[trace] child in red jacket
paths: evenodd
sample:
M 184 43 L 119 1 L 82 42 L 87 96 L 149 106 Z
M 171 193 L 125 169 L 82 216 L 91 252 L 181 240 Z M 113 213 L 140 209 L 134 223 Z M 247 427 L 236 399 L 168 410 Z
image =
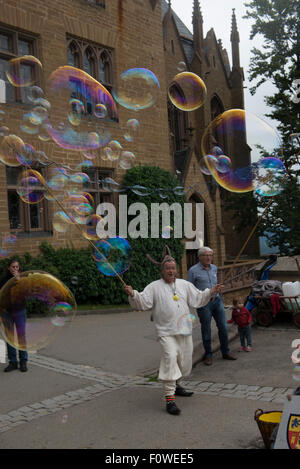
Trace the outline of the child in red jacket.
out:
M 252 350 L 252 345 L 251 326 L 252 318 L 251 314 L 248 310 L 243 304 L 242 299 L 239 297 L 233 299 L 233 303 L 232 318 L 227 323 L 233 323 L 237 324 L 241 343 L 240 351 L 244 351 L 251 352 Z M 247 347 L 246 344 L 246 340 L 247 342 Z

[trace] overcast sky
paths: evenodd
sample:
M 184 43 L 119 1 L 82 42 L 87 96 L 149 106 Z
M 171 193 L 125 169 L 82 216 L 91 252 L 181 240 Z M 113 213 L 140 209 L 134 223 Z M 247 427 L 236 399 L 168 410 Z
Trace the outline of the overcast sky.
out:
M 235 10 L 240 38 L 240 53 L 241 65 L 244 69 L 247 89 L 245 89 L 245 108 L 268 122 L 272 127 L 276 129 L 276 122 L 265 117 L 266 113 L 270 112 L 270 108 L 267 107 L 264 102 L 264 96 L 272 94 L 273 87 L 271 83 L 265 84 L 260 87 L 255 96 L 251 96 L 249 92 L 249 75 L 248 71 L 252 47 L 260 47 L 262 40 L 258 37 L 250 41 L 251 21 L 242 18 L 246 13 L 245 1 L 241 0 L 199 0 L 203 17 L 204 37 L 210 28 L 214 29 L 217 39 L 222 39 L 223 45 L 227 50 L 231 64 L 231 44 L 230 39 L 231 29 L 232 9 L 235 8 Z M 172 0 L 172 8 L 185 24 L 192 33 L 192 26 L 193 0 Z

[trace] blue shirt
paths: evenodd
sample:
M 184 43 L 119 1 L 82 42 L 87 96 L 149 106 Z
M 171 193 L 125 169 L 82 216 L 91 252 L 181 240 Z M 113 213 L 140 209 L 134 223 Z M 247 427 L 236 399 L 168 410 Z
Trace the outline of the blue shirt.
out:
M 217 278 L 217 268 L 214 264 L 210 264 L 209 268 L 205 269 L 199 261 L 198 263 L 191 267 L 188 272 L 187 279 L 190 282 L 197 288 L 202 291 L 207 288 L 211 288 L 218 283 Z

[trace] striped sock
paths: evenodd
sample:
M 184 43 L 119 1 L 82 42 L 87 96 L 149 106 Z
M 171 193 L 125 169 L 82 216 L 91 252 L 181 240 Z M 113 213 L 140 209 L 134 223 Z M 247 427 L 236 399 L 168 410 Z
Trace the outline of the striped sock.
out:
M 171 396 L 166 396 L 166 402 L 167 404 L 171 402 L 175 402 L 175 396 L 173 395 L 169 395 Z

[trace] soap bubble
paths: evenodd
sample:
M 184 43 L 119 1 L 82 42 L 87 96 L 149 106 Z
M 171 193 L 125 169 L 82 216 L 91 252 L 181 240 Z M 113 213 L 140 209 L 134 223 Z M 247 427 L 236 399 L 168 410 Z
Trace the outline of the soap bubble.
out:
M 86 151 L 93 150 L 105 145 L 112 139 L 109 131 L 102 129 L 98 131 L 95 125 L 91 125 L 90 120 L 82 117 L 92 115 L 99 110 L 99 105 L 104 105 L 107 110 L 107 119 L 117 120 L 118 116 L 117 107 L 111 95 L 106 88 L 84 71 L 70 66 L 63 66 L 55 70 L 51 75 L 48 82 L 49 91 L 49 95 L 51 102 L 59 99 L 61 109 L 66 108 L 66 114 L 61 124 L 57 123 L 54 112 L 49 123 L 48 132 L 53 140 L 62 148 L 78 151 Z M 70 108 L 70 95 L 71 97 L 71 111 Z
M 10 132 L 8 127 L 4 126 L 1 126 L 0 129 L 0 135 L 1 137 L 8 136 Z
M 156 102 L 160 91 L 160 85 L 158 79 L 152 71 L 144 68 L 133 68 L 122 73 L 120 77 L 118 87 L 112 91 L 113 96 L 116 101 L 125 108 L 137 111 L 139 110 L 148 108 Z
M 113 140 L 109 142 L 108 146 L 104 148 L 104 152 L 106 155 L 108 160 L 113 161 L 118 160 L 120 156 L 122 148 L 122 146 L 118 141 L 114 140 Z
M 6 75 L 9 81 L 13 86 L 18 87 L 26 87 L 32 85 L 35 81 L 36 73 L 32 73 L 33 68 L 37 70 L 42 69 L 42 65 L 40 61 L 36 57 L 29 55 L 24 56 L 15 58 L 9 61 L 9 71 L 6 71 Z M 22 69 L 24 73 L 20 73 Z
M 124 136 L 125 140 L 129 142 L 130 142 L 134 141 L 135 135 L 138 129 L 139 125 L 139 121 L 136 119 L 129 119 L 126 124 L 126 130 Z
M 95 105 L 95 109 L 94 113 L 96 117 L 102 119 L 106 117 L 107 115 L 107 109 L 105 105 L 100 103 Z
M 134 154 L 132 152 L 126 151 L 122 151 L 122 152 L 119 159 L 119 164 L 120 168 L 127 170 L 133 167 L 135 163 L 136 158 Z
M 68 119 L 70 123 L 74 126 L 78 126 L 81 122 L 81 118 L 84 113 L 84 104 L 78 99 L 71 99 L 70 102 L 71 110 L 68 115 Z
M 162 229 L 162 235 L 161 235 L 163 239 L 170 239 L 171 237 L 172 231 L 173 233 L 173 228 L 170 226 L 164 226 Z
M 212 167 L 216 167 L 218 160 L 215 156 L 211 155 L 207 155 L 201 159 L 199 164 L 201 172 L 206 175 L 207 175 L 211 176 L 212 174 L 210 169 L 208 168 Z
M 87 218 L 83 231 L 83 235 L 86 239 L 93 240 L 98 240 L 99 238 L 97 234 L 97 224 L 103 220 L 101 216 L 96 214 L 92 214 Z
M 61 210 L 55 213 L 52 220 L 52 223 L 54 230 L 60 233 L 65 233 L 69 230 L 71 222 L 70 218 L 68 216 L 65 212 Z
M 194 322 L 196 321 L 196 318 L 194 314 L 190 313 L 185 313 L 178 319 L 177 324 L 177 329 L 179 334 L 182 335 L 190 335 L 192 331 Z
M 39 87 L 35 85 L 30 87 L 26 90 L 26 94 L 28 101 L 32 102 L 33 104 L 37 99 L 42 98 L 43 98 L 44 94 L 44 91 Z
M 23 202 L 30 204 L 36 204 L 42 201 L 44 197 L 46 182 L 43 177 L 39 172 L 35 170 L 29 169 L 22 173 L 18 182 L 17 187 L 17 192 Z
M 64 325 L 71 322 L 74 317 L 76 310 L 76 302 L 71 292 L 60 280 L 46 272 L 38 271 L 27 271 L 20 274 L 19 280 L 12 278 L 4 285 L 0 291 L 0 328 L 5 341 L 15 348 L 21 350 L 31 352 L 35 352 L 50 344 L 56 335 L 57 331 L 61 329 L 61 321 L 64 320 Z M 14 334 L 14 323 L 16 324 L 17 334 Z M 59 318 L 60 323 L 55 326 L 55 321 Z
M 2 237 L 1 241 L 0 256 L 0 258 L 5 258 L 10 257 L 13 253 L 15 246 L 16 246 L 17 238 L 15 235 L 10 234 L 6 234 Z
M 197 75 L 191 72 L 183 72 L 178 74 L 174 77 L 172 82 L 169 87 L 168 94 L 169 98 L 174 106 L 183 111 L 192 111 L 197 109 L 201 107 L 204 103 L 207 95 L 207 91 L 206 86 L 202 79 Z
M 217 157 L 217 161 L 215 166 L 217 171 L 221 173 L 226 173 L 229 171 L 231 166 L 231 162 L 230 158 L 225 155 L 221 155 Z
M 18 159 L 18 155 L 22 153 L 25 149 L 25 145 L 22 139 L 15 135 L 12 134 L 7 136 L 3 137 L 0 148 L 0 159 L 4 164 L 8 166 L 15 167 L 20 166 L 20 163 Z
M 107 276 L 116 276 L 117 274 L 121 274 L 128 270 L 131 260 L 132 256 L 132 252 L 131 247 L 129 243 L 126 239 L 117 237 L 118 238 L 109 238 L 105 240 L 96 241 L 94 245 L 96 249 L 95 249 L 93 254 L 95 259 L 98 270 L 102 273 Z
M 232 109 L 216 117 L 206 129 L 203 135 L 201 144 L 202 154 L 205 159 L 206 166 L 218 184 L 229 191 L 240 193 L 252 191 L 257 189 L 272 179 L 276 176 L 282 177 L 282 171 L 277 166 L 278 172 L 275 174 L 274 168 L 266 171 L 267 164 L 258 164 L 264 158 L 279 158 L 282 153 L 282 147 L 280 139 L 276 131 L 264 121 L 253 114 L 240 109 Z M 228 171 L 223 173 L 217 170 L 216 163 L 207 156 L 212 155 L 217 146 L 222 148 L 222 141 L 226 147 L 231 148 L 230 152 L 226 151 L 226 155 L 231 161 L 231 165 Z M 220 155 L 215 151 L 217 160 Z M 226 148 L 223 148 L 223 155 Z
M 186 71 L 187 67 L 185 62 L 184 61 L 180 61 L 177 66 L 177 70 L 180 72 L 182 72 Z

